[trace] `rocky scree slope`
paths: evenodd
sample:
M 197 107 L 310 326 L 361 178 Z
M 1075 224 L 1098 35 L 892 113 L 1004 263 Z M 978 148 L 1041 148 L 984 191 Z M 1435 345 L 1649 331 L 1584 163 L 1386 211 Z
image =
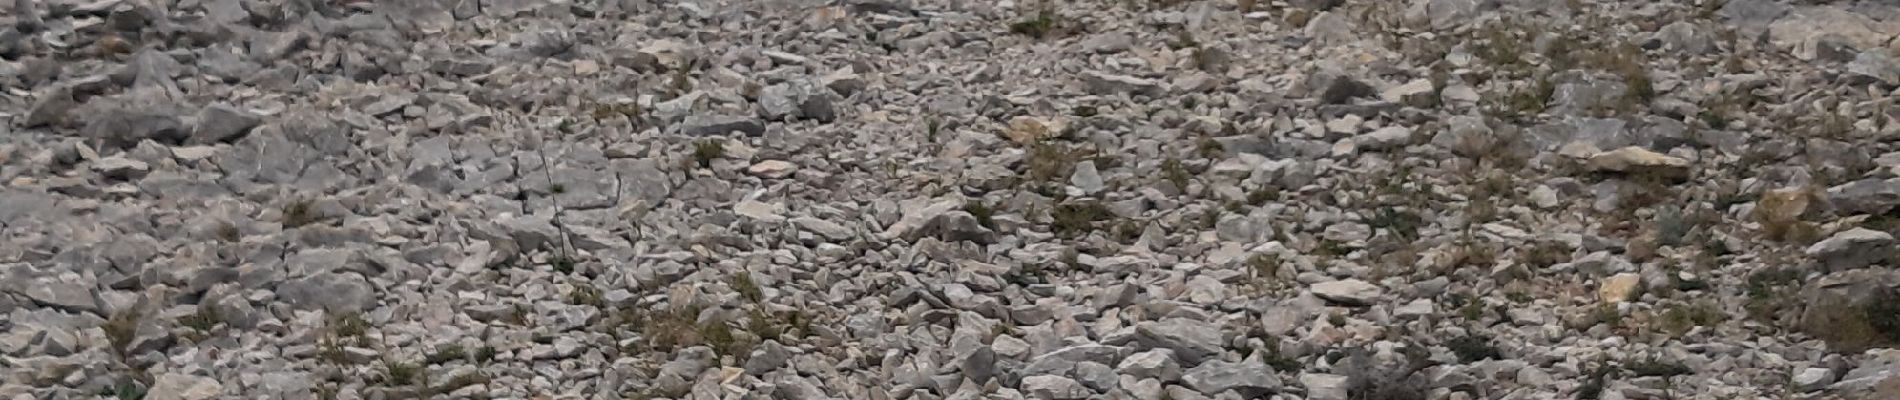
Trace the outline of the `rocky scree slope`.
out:
M 0 27 L 0 244 L 0 395 L 9 398 L 129 398 L 1256 399 L 1864 399 L 1900 397 L 1900 273 L 1893 258 L 1900 179 L 1894 88 L 1900 85 L 1900 8 L 1877 1 L 1698 0 L 1128 1 L 1123 2 L 484 0 L 15 0 Z

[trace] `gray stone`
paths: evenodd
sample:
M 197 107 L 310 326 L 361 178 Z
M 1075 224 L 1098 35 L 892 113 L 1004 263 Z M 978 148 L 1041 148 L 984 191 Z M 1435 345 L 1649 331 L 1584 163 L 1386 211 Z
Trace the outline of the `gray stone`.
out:
M 1867 178 L 1832 187 L 1827 190 L 1826 196 L 1828 201 L 1841 212 L 1865 214 L 1881 214 L 1893 209 L 1896 205 L 1900 205 L 1900 178 L 1885 179 Z
M 810 217 L 791 218 L 790 222 L 803 230 L 817 234 L 829 240 L 836 242 L 840 242 L 850 240 L 856 236 L 854 231 L 848 227 L 832 222 Z
M 820 78 L 820 84 L 841 96 L 848 97 L 864 90 L 867 85 L 865 81 L 859 74 L 846 70 L 840 70 Z
M 35 99 L 33 105 L 28 110 L 23 123 L 24 127 L 28 128 L 65 123 L 67 114 L 79 104 L 73 97 L 73 91 L 71 87 L 62 85 L 42 91 Z
M 833 95 L 812 80 L 800 79 L 767 86 L 760 95 L 758 102 L 761 117 L 767 120 L 785 120 L 808 119 L 824 122 L 829 122 L 837 118 L 837 112 L 833 104 Z
M 679 41 L 663 39 L 655 41 L 640 49 L 630 58 L 623 62 L 617 59 L 616 63 L 628 66 L 640 71 L 661 72 L 674 70 L 685 67 L 696 59 L 696 54 L 693 47 Z
M 1870 15 L 1849 10 L 1843 7 L 1813 6 L 1795 8 L 1768 25 L 1769 42 L 1803 60 L 1831 60 L 1840 56 L 1830 56 L 1828 47 L 1841 46 L 1857 51 L 1882 49 L 1896 33 L 1893 27 L 1875 20 Z M 1853 57 L 1853 52 L 1842 54 L 1846 57 Z
M 1075 164 L 1073 173 L 1070 178 L 1070 184 L 1081 190 L 1085 193 L 1096 193 L 1101 191 L 1106 188 L 1103 179 L 1096 169 L 1093 161 L 1083 161 Z
M 996 375 L 997 354 L 991 346 L 982 346 L 971 352 L 960 365 L 963 376 L 971 381 L 979 383 L 986 383 Z
M 1186 365 L 1199 365 L 1204 360 L 1218 356 L 1223 352 L 1224 344 L 1223 336 L 1218 325 L 1206 322 L 1182 318 L 1169 318 L 1158 321 L 1144 322 L 1136 325 L 1136 339 L 1145 347 L 1171 350 Z
M 1307 400 L 1349 400 L 1349 388 L 1348 377 L 1339 375 L 1325 374 L 1309 374 L 1300 374 L 1299 379 L 1301 385 L 1307 390 Z
M 1360 148 L 1369 151 L 1381 151 L 1401 148 L 1411 143 L 1413 130 L 1407 127 L 1399 126 L 1389 126 L 1353 137 L 1354 144 Z
M 1077 364 L 1072 374 L 1078 382 L 1091 389 L 1098 392 L 1110 390 L 1116 386 L 1119 377 L 1111 367 L 1103 364 L 1085 361 Z
M 767 340 L 754 350 L 744 364 L 744 368 L 749 375 L 760 376 L 784 366 L 791 356 L 785 347 L 774 340 Z
M 1262 398 L 1279 390 L 1283 386 L 1277 374 L 1263 362 L 1253 361 L 1230 362 L 1222 361 L 1209 361 L 1187 371 L 1182 378 L 1182 383 L 1187 387 L 1203 393 L 1220 393 L 1233 389 L 1246 398 Z
M 1082 82 L 1087 92 L 1098 95 L 1116 95 L 1121 94 L 1151 96 L 1157 96 L 1163 93 L 1163 88 L 1157 81 L 1122 75 L 1116 75 L 1093 71 L 1082 72 Z
M 1869 357 L 1840 377 L 1839 381 L 1828 386 L 1828 392 L 1857 397 L 1850 398 L 1891 398 L 1895 391 L 1892 387 L 1896 382 L 1900 382 L 1900 350 L 1886 349 L 1875 349 L 1866 352 Z
M 1437 30 L 1446 30 L 1455 28 L 1468 23 L 1479 13 L 1478 2 L 1471 0 L 1424 0 L 1412 2 L 1411 7 L 1407 9 L 1404 16 L 1409 23 Z
M 180 142 L 188 135 L 178 118 L 168 114 L 155 111 L 138 111 L 130 109 L 116 109 L 104 112 L 99 115 L 88 116 L 88 122 L 81 132 L 85 137 L 101 140 L 107 147 L 124 149 L 133 147 L 143 140 L 150 139 L 165 142 Z
M 208 144 L 233 141 L 240 138 L 262 123 L 262 117 L 247 111 L 241 110 L 229 105 L 220 103 L 204 107 L 195 117 L 195 121 L 188 144 Z
M 1833 370 L 1826 368 L 1805 368 L 1793 376 L 1792 383 L 1796 390 L 1802 392 L 1811 392 L 1819 390 L 1833 383 L 1835 378 L 1835 374 Z
M 150 170 L 150 166 L 144 162 L 122 156 L 113 156 L 95 161 L 91 167 L 94 171 L 98 172 L 107 179 L 116 180 L 134 180 L 144 177 Z
M 95 312 L 99 310 L 98 305 L 93 296 L 91 288 L 78 284 L 47 280 L 41 280 L 25 287 L 23 294 L 30 300 L 37 304 L 77 312 Z
M 1309 87 L 1317 91 L 1318 99 L 1324 104 L 1347 104 L 1351 99 L 1376 96 L 1380 93 L 1371 86 L 1349 76 L 1338 74 L 1327 73 L 1318 75 L 1308 81 Z
M 1836 234 L 1824 240 L 1814 243 L 1805 249 L 1806 254 L 1820 262 L 1825 272 L 1830 272 L 1867 267 L 1873 264 L 1893 259 L 1896 241 L 1891 235 L 1885 232 L 1856 227 Z
M 276 290 L 277 296 L 297 309 L 314 310 L 319 309 L 331 312 L 357 312 L 367 309 L 375 303 L 373 288 L 363 276 L 355 273 L 322 273 L 316 275 L 291 280 L 279 284 Z
M 1706 53 L 1713 49 L 1712 34 L 1694 23 L 1686 21 L 1680 21 L 1664 26 L 1651 37 L 1665 49 L 1688 55 L 1697 55 Z
M 1125 32 L 1116 31 L 1112 31 L 1093 35 L 1079 43 L 1084 50 L 1101 54 L 1110 54 L 1123 52 L 1129 50 L 1133 45 L 1133 37 Z
M 765 124 L 757 118 L 736 116 L 704 115 L 692 115 L 686 117 L 680 125 L 680 132 L 685 135 L 699 137 L 718 135 L 724 135 L 734 132 L 739 132 L 749 136 L 758 136 L 764 134 Z
M 1053 375 L 1039 375 L 1023 378 L 1020 386 L 1021 391 L 1033 398 L 1043 400 L 1075 400 L 1086 399 L 1093 395 L 1092 391 L 1075 380 L 1065 377 Z
M 150 400 L 206 400 L 220 397 L 224 388 L 217 380 L 205 377 L 175 373 L 167 373 L 157 379 L 144 398 Z
M 1862 83 L 1869 82 L 1877 82 L 1890 87 L 1895 86 L 1900 86 L 1900 61 L 1897 61 L 1883 50 L 1862 51 L 1852 62 L 1847 64 L 1847 72 L 1850 77 L 1857 77 Z
M 1064 347 L 1036 357 L 1019 372 L 1024 375 L 1050 374 L 1061 375 L 1067 375 L 1071 373 L 1077 363 L 1085 361 L 1108 365 L 1118 361 L 1123 349 L 1119 347 L 1096 344 L 1083 344 L 1074 346 Z M 997 351 L 999 355 L 1005 355 L 1004 349 L 998 347 Z
M 1124 359 L 1117 367 L 1119 373 L 1141 379 L 1157 379 L 1163 382 L 1172 382 L 1178 380 L 1182 374 L 1182 370 L 1172 350 L 1161 348 L 1133 354 Z
M 1382 289 L 1375 285 L 1355 279 L 1324 282 L 1313 284 L 1310 289 L 1315 296 L 1332 302 L 1350 306 L 1364 306 L 1373 304 L 1382 295 Z

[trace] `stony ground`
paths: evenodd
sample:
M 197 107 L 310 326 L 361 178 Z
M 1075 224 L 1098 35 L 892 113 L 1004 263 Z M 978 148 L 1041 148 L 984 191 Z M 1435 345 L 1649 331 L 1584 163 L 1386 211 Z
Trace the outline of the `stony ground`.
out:
M 1900 144 L 1894 90 L 1900 83 L 1900 7 L 1886 1 L 1730 0 L 1103 1 L 191 0 L 15 0 L 0 19 L 0 253 L 0 398 L 381 399 L 420 398 L 603 399 L 1900 399 Z

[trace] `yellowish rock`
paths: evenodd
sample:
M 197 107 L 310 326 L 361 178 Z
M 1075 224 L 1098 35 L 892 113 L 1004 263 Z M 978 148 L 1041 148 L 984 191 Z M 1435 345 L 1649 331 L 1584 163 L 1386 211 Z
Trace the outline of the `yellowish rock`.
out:
M 1659 153 L 1636 146 L 1629 146 L 1610 151 L 1598 153 L 1589 157 L 1587 162 L 1590 168 L 1597 171 L 1628 172 L 1642 172 L 1647 171 L 1658 172 L 1681 171 L 1686 170 L 1690 163 L 1688 160 Z
M 1601 301 L 1607 304 L 1611 304 L 1633 300 L 1641 294 L 1641 275 L 1634 273 L 1619 273 L 1603 280 L 1597 290 Z
M 1009 139 L 1020 144 L 1026 144 L 1033 143 L 1062 134 L 1067 129 L 1067 121 L 1059 118 L 1055 118 L 1028 116 L 1019 116 L 1010 120 L 1004 135 Z

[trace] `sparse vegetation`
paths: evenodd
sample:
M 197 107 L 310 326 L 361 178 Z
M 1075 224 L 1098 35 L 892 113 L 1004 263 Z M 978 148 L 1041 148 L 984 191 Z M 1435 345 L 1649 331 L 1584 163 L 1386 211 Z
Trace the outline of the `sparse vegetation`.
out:
M 384 384 L 394 386 L 406 386 L 416 384 L 419 380 L 423 372 L 423 367 L 415 363 L 387 360 L 382 361 L 381 379 Z
M 1169 158 L 1163 162 L 1161 167 L 1163 178 L 1175 186 L 1178 190 L 1185 191 L 1187 190 L 1191 178 L 1190 174 L 1179 159 Z
M 567 300 L 568 304 L 592 306 L 598 308 L 604 308 L 606 304 L 600 289 L 582 282 L 576 282 L 568 293 Z
M 968 213 L 976 219 L 979 225 L 992 230 L 998 229 L 994 220 L 995 210 L 980 199 L 972 199 L 966 201 L 962 210 Z
M 435 351 L 426 357 L 426 364 L 434 365 L 448 362 L 469 359 L 468 354 L 460 344 L 451 343 L 437 347 Z
M 1099 202 L 1089 201 L 1074 201 L 1056 205 L 1051 213 L 1051 232 L 1060 237 L 1075 237 L 1095 231 L 1101 223 L 1113 217 L 1113 213 Z
M 714 160 L 720 159 L 724 157 L 726 151 L 723 140 L 717 139 L 705 139 L 693 143 L 692 157 L 693 161 L 702 168 L 709 168 Z
M 1632 362 L 1626 365 L 1624 369 L 1630 372 L 1634 377 L 1670 377 L 1690 374 L 1694 371 L 1678 362 L 1665 361 L 1653 356 L 1652 357 Z
M 1701 301 L 1688 304 L 1684 304 L 1669 308 L 1660 315 L 1658 321 L 1658 328 L 1669 335 L 1676 336 L 1683 334 L 1698 326 L 1711 327 L 1721 323 L 1727 320 L 1727 315 L 1720 310 L 1719 306 L 1710 302 Z
M 1447 342 L 1446 346 L 1457 356 L 1461 362 L 1468 363 L 1489 359 L 1504 359 L 1498 349 L 1491 344 L 1491 338 L 1473 335 L 1455 338 Z
M 731 288 L 749 302 L 758 303 L 764 300 L 763 291 L 754 281 L 750 272 L 744 271 L 740 271 L 730 276 L 728 284 Z
M 282 211 L 283 217 L 282 224 L 287 227 L 300 227 L 320 221 L 320 217 L 312 201 L 299 199 L 291 201 L 285 205 Z
M 1034 15 L 1022 18 L 1010 24 L 1009 29 L 1010 33 L 1041 39 L 1049 37 L 1059 29 L 1059 17 L 1050 2 L 1045 0 L 1037 7 Z

